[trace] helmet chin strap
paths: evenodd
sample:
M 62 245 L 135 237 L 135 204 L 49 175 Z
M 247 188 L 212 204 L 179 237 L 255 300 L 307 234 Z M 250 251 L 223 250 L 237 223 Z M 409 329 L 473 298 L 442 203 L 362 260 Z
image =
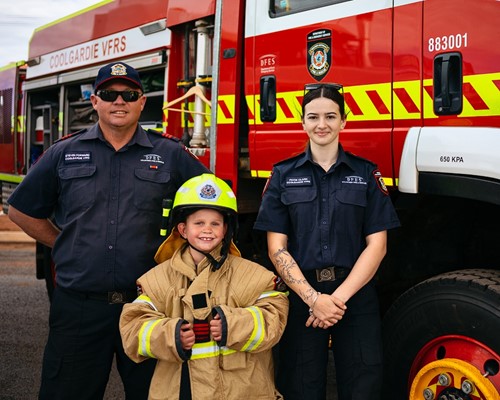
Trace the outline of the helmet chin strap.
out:
M 224 246 L 222 247 L 221 252 L 221 259 L 218 261 L 209 253 L 204 252 L 200 250 L 194 246 L 186 239 L 187 242 L 190 247 L 201 254 L 203 254 L 209 261 L 212 266 L 212 270 L 215 271 L 219 269 L 223 264 L 225 261 L 227 257 L 227 251 L 224 251 Z

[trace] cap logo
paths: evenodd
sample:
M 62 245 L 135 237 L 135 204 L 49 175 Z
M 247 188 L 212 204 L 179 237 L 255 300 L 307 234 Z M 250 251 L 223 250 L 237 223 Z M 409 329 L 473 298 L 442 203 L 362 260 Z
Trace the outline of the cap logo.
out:
M 210 184 L 206 184 L 200 188 L 199 194 L 200 198 L 207 200 L 212 200 L 216 198 L 217 196 L 217 191 L 215 187 Z
M 110 74 L 114 76 L 126 76 L 127 74 L 126 67 L 122 64 L 116 64 L 111 67 L 111 72 Z

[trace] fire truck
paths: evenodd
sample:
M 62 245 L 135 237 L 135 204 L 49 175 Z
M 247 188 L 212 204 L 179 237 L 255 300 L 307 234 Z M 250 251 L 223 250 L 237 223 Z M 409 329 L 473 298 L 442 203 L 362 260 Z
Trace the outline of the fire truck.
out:
M 384 345 L 384 399 L 500 399 L 500 258 L 497 251 L 500 235 L 500 48 L 495 44 L 500 32 L 496 19 L 500 13 L 498 0 L 381 0 L 374 3 L 360 0 L 151 0 L 141 3 L 130 0 L 107 1 L 35 31 L 31 41 L 24 89 L 25 133 L 24 174 L 34 158 L 33 147 L 41 151 L 58 137 L 96 122 L 87 93 L 100 65 L 120 59 L 139 69 L 148 97 L 141 124 L 177 137 L 217 175 L 230 182 L 238 197 L 240 220 L 238 244 L 244 255 L 265 263 L 265 238 L 252 230 L 264 186 L 274 163 L 301 152 L 308 139 L 301 126 L 301 103 L 306 83 L 342 83 L 348 111 L 348 124 L 339 137 L 345 149 L 377 163 L 403 226 L 389 233 L 388 253 L 375 278 L 382 306 Z
M 14 62 L 0 68 L 0 180 L 2 183 L 2 204 L 5 205 L 7 197 L 11 191 L 22 179 L 22 170 L 21 166 L 23 157 L 24 139 L 24 120 L 22 117 L 22 84 L 24 80 L 26 72 L 26 65 L 24 61 Z

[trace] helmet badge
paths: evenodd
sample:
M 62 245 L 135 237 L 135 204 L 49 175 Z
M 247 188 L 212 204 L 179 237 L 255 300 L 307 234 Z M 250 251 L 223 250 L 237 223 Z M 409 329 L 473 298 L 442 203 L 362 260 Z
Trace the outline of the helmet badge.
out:
M 219 195 L 219 191 L 217 189 L 213 184 L 209 183 L 205 183 L 204 185 L 200 187 L 199 192 L 199 197 L 204 200 L 212 200 L 216 199 Z

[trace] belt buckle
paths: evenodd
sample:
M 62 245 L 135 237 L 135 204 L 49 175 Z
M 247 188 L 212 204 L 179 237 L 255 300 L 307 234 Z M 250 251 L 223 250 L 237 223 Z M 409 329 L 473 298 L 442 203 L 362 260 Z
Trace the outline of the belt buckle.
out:
M 111 304 L 120 304 L 125 303 L 125 298 L 124 293 L 115 291 L 111 292 L 108 292 L 108 303 Z
M 335 272 L 334 267 L 328 267 L 320 269 L 316 269 L 316 274 L 317 282 L 332 281 L 336 280 L 335 279 Z

